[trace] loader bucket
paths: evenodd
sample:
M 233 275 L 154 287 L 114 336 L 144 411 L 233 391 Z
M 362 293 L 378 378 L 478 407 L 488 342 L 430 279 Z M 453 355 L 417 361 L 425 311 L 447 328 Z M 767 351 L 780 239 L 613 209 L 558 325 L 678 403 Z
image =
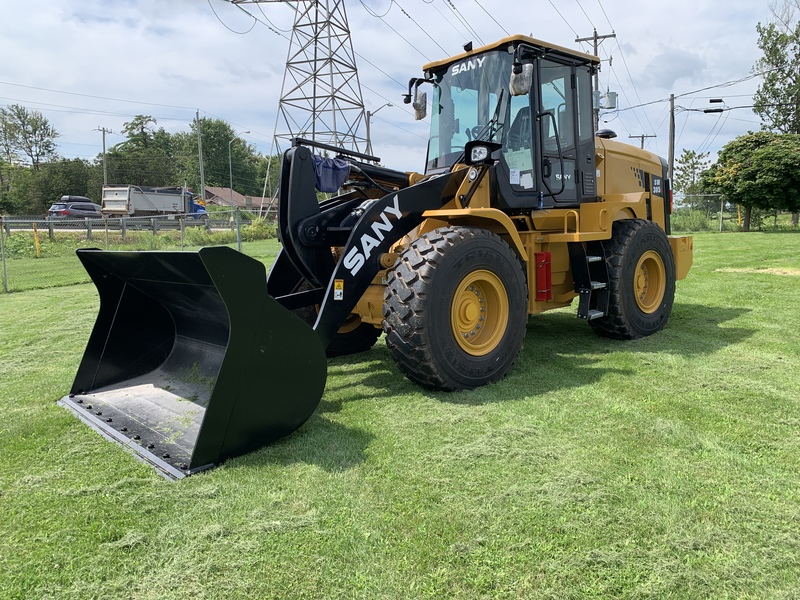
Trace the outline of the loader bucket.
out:
M 69 395 L 58 401 L 107 437 L 129 448 L 168 478 L 180 478 L 271 443 L 293 432 L 309 418 L 321 399 L 326 379 L 325 349 L 314 330 L 267 294 L 266 271 L 261 263 L 226 247 L 213 247 L 194 252 L 113 252 L 80 249 L 77 254 L 98 289 L 101 308 Z

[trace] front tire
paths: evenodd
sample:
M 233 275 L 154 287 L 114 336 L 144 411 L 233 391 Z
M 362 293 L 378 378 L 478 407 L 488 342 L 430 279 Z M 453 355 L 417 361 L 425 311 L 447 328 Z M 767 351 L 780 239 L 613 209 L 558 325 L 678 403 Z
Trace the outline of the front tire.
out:
M 486 230 L 464 227 L 445 227 L 423 234 L 404 251 L 394 269 L 389 272 L 384 299 L 384 329 L 387 345 L 400 370 L 411 380 L 425 387 L 447 391 L 473 388 L 499 380 L 511 369 L 521 348 L 526 330 L 527 312 L 527 282 L 519 258 L 500 237 Z
M 603 242 L 603 246 L 609 275 L 609 308 L 607 316 L 589 321 L 594 331 L 602 336 L 617 339 L 636 339 L 650 335 L 663 329 L 671 312 L 675 294 L 675 271 L 674 258 L 667 236 L 659 226 L 652 222 L 640 219 L 616 221 L 613 225 L 612 238 Z

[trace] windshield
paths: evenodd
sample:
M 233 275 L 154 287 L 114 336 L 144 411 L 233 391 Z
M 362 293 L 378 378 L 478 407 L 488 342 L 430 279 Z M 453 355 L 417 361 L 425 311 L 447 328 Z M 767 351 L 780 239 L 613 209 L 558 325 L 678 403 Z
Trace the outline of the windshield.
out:
M 427 170 L 449 167 L 459 158 L 467 142 L 478 137 L 486 140 L 491 128 L 485 126 L 493 119 L 501 97 L 501 91 L 506 90 L 504 96 L 508 96 L 507 89 L 512 67 L 512 56 L 505 51 L 496 51 L 470 57 L 450 65 L 446 69 L 434 74 L 434 84 L 430 142 L 428 151 Z M 501 114 L 494 130 L 501 130 L 505 115 Z

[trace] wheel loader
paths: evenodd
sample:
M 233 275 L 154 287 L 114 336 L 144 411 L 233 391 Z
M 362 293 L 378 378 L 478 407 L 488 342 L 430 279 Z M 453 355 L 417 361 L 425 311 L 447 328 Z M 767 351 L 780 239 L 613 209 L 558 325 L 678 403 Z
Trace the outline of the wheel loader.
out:
M 208 247 L 195 252 L 118 252 L 79 249 L 78 255 L 99 291 L 100 310 L 70 393 L 59 401 L 113 441 L 126 446 L 168 478 L 181 478 L 270 443 L 295 431 L 313 414 L 326 383 L 326 357 L 367 351 L 383 332 L 392 357 L 405 377 L 431 390 L 462 390 L 497 382 L 509 373 L 522 346 L 528 315 L 571 305 L 599 336 L 628 340 L 654 334 L 665 326 L 673 304 L 676 280 L 685 277 L 692 263 L 692 237 L 670 236 L 671 191 L 665 162 L 654 154 L 614 141 L 612 131 L 594 131 L 592 76 L 600 64 L 597 57 L 518 35 L 424 66 L 422 78 L 411 78 L 405 99 L 423 119 L 431 96 L 430 135 L 424 173 L 407 173 L 380 166 L 378 158 L 298 138 L 284 154 L 280 179 L 278 229 L 282 249 L 268 274 L 261 263 L 226 247 Z M 317 192 L 338 193 L 320 202 Z

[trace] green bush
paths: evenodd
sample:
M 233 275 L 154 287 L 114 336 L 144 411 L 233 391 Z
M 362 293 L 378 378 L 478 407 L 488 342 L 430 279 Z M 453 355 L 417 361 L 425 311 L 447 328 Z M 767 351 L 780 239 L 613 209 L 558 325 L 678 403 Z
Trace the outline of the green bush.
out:
M 250 222 L 250 224 L 242 228 L 242 241 L 252 241 L 270 239 L 274 239 L 277 234 L 275 224 L 267 222 L 265 219 L 258 218 Z
M 705 211 L 689 209 L 680 209 L 671 216 L 671 225 L 673 230 L 678 231 L 696 232 L 701 231 L 707 231 L 713 229 Z
M 31 257 L 36 255 L 34 239 L 32 234 L 25 232 L 15 232 L 14 234 L 5 236 L 4 243 L 5 253 L 7 257 Z
M 236 242 L 236 235 L 235 231 L 216 231 L 210 232 L 204 229 L 198 228 L 194 228 L 185 230 L 185 241 L 186 245 L 195 246 L 208 246 L 230 244 Z

